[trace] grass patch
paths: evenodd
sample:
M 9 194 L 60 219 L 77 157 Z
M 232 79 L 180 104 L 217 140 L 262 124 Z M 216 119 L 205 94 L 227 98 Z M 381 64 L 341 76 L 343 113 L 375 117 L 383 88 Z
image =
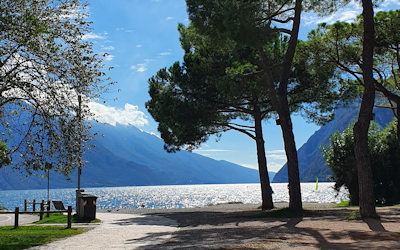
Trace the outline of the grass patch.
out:
M 44 216 L 43 219 L 43 220 L 35 222 L 35 224 L 41 224 L 60 223 L 67 223 L 68 216 L 66 215 L 54 213 L 53 213 L 48 217 Z M 100 220 L 99 219 L 91 220 L 85 220 L 81 218 L 79 218 L 76 214 L 72 216 L 72 223 L 93 223 L 100 222 Z
M 360 220 L 364 219 L 362 218 L 359 210 L 354 210 L 353 212 L 352 210 L 346 218 L 348 220 Z M 380 220 L 380 216 L 378 214 L 374 214 L 376 215 L 371 218 L 373 218 L 379 220 Z
M 288 208 L 283 208 L 281 209 L 280 209 L 268 211 L 253 215 L 250 217 L 257 218 L 292 218 L 320 216 L 320 213 L 316 212 L 317 211 L 304 210 L 297 212 L 292 211 Z
M 353 212 L 352 210 L 346 218 L 348 220 L 359 220 L 363 219 L 361 217 L 360 211 L 358 210 L 354 210 Z
M 336 204 L 336 206 L 342 207 L 346 207 L 353 206 L 351 205 L 349 200 L 345 201 L 346 200 L 342 200 L 340 203 Z
M 61 238 L 68 237 L 79 234 L 86 231 L 82 229 L 71 228 L 73 229 L 65 229 L 65 227 L 59 227 L 47 226 L 43 227 L 33 226 L 21 226 L 16 229 L 13 228 L 13 226 L 7 226 L 5 227 L 0 227 L 0 249 L 5 250 L 16 250 L 23 249 L 48 243 Z

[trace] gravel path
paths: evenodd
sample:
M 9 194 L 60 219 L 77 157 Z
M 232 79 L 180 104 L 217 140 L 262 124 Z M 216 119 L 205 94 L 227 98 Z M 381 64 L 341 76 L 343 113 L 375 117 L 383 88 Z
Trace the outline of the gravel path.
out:
M 93 229 L 85 233 L 53 242 L 45 245 L 29 248 L 31 250 L 73 250 L 86 249 L 90 250 L 109 249 L 139 249 L 144 246 L 161 245 L 170 238 L 173 233 L 178 230 L 176 222 L 172 220 L 155 216 L 149 216 L 130 214 L 102 213 L 97 213 L 96 217 L 102 221 L 100 225 Z
M 303 207 L 309 210 L 315 210 L 318 216 L 299 218 L 260 218 L 254 216 L 264 212 L 258 209 L 259 205 L 249 204 L 224 204 L 199 208 L 181 209 L 133 209 L 105 210 L 97 212 L 97 217 L 102 220 L 101 225 L 85 233 L 31 249 L 125 249 L 152 250 L 161 249 L 165 250 L 180 249 L 190 250 L 203 249 L 215 249 L 219 250 L 228 249 L 244 250 L 251 249 L 389 249 L 400 249 L 400 207 L 394 207 L 376 208 L 382 220 L 349 221 L 344 218 L 355 208 L 339 208 L 329 204 L 305 203 Z M 276 203 L 276 207 L 285 207 L 288 203 Z
M 141 246 L 136 249 L 191 249 L 288 249 L 400 249 L 400 207 L 377 208 L 382 220 L 349 221 L 344 218 L 355 208 L 342 208 L 333 206 L 329 204 L 306 203 L 303 207 L 309 210 L 315 210 L 320 216 L 300 218 L 256 218 L 251 216 L 261 213 L 257 205 L 226 204 L 201 208 L 161 210 L 153 209 L 119 210 L 110 211 L 110 213 L 130 213 L 163 217 L 177 222 L 180 229 L 174 232 L 167 241 L 149 246 Z M 274 206 L 285 207 L 288 203 L 281 203 Z

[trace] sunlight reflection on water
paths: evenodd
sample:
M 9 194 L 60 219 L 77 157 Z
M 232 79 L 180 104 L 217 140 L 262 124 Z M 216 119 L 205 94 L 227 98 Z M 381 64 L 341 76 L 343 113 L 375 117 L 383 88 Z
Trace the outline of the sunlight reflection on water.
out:
M 124 187 L 90 188 L 85 189 L 86 193 L 92 194 L 98 196 L 97 203 L 97 209 L 138 208 L 144 206 L 147 208 L 181 208 L 200 207 L 212 204 L 231 202 L 239 202 L 257 204 L 261 203 L 260 184 L 209 184 L 207 185 L 187 185 Z M 340 202 L 340 199 L 347 200 L 347 192 L 343 191 L 337 196 L 333 188 L 334 183 L 319 183 L 318 190 L 315 190 L 315 183 L 301 183 L 302 197 L 303 202 L 334 203 Z M 18 205 L 22 210 L 24 206 L 24 198 L 31 202 L 34 198 L 37 201 L 47 200 L 47 189 L 42 189 L 38 190 L 24 190 L 0 191 L 0 205 L 12 210 Z M 65 206 L 70 205 L 75 206 L 75 189 L 50 189 L 50 200 L 62 200 Z M 273 183 L 271 186 L 274 192 L 273 197 L 274 202 L 288 202 L 289 199 L 287 187 L 287 183 Z

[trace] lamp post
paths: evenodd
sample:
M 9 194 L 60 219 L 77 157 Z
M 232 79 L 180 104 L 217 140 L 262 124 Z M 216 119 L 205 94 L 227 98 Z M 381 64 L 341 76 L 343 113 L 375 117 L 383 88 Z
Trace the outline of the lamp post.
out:
M 81 160 L 82 156 L 81 143 L 81 132 L 82 126 L 81 121 L 82 123 L 81 110 L 81 104 L 82 100 L 81 99 L 81 95 L 78 94 L 78 109 L 77 113 L 78 117 L 78 133 L 79 143 L 78 162 L 78 188 L 76 191 L 76 210 L 78 217 L 83 217 L 83 207 L 82 209 L 80 200 L 82 196 L 82 192 L 85 190 L 81 190 L 80 182 L 81 180 L 80 175 L 81 177 Z
M 79 145 L 78 162 L 78 190 L 80 190 L 80 185 L 81 167 L 81 159 L 82 155 L 81 148 L 81 95 L 78 95 L 78 131 Z
M 49 178 L 50 170 L 52 169 L 52 165 L 50 163 L 46 162 L 45 167 L 45 169 L 47 173 L 47 196 L 48 204 L 50 204 L 49 193 L 49 184 L 50 186 Z

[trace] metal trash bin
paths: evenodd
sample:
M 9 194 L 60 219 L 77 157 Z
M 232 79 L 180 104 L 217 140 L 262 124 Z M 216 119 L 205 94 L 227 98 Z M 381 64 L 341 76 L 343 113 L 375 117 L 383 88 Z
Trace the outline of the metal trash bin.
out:
M 83 219 L 90 220 L 95 220 L 96 218 L 96 202 L 98 197 L 93 195 L 87 194 L 82 194 L 81 199 L 81 206 L 83 209 Z

